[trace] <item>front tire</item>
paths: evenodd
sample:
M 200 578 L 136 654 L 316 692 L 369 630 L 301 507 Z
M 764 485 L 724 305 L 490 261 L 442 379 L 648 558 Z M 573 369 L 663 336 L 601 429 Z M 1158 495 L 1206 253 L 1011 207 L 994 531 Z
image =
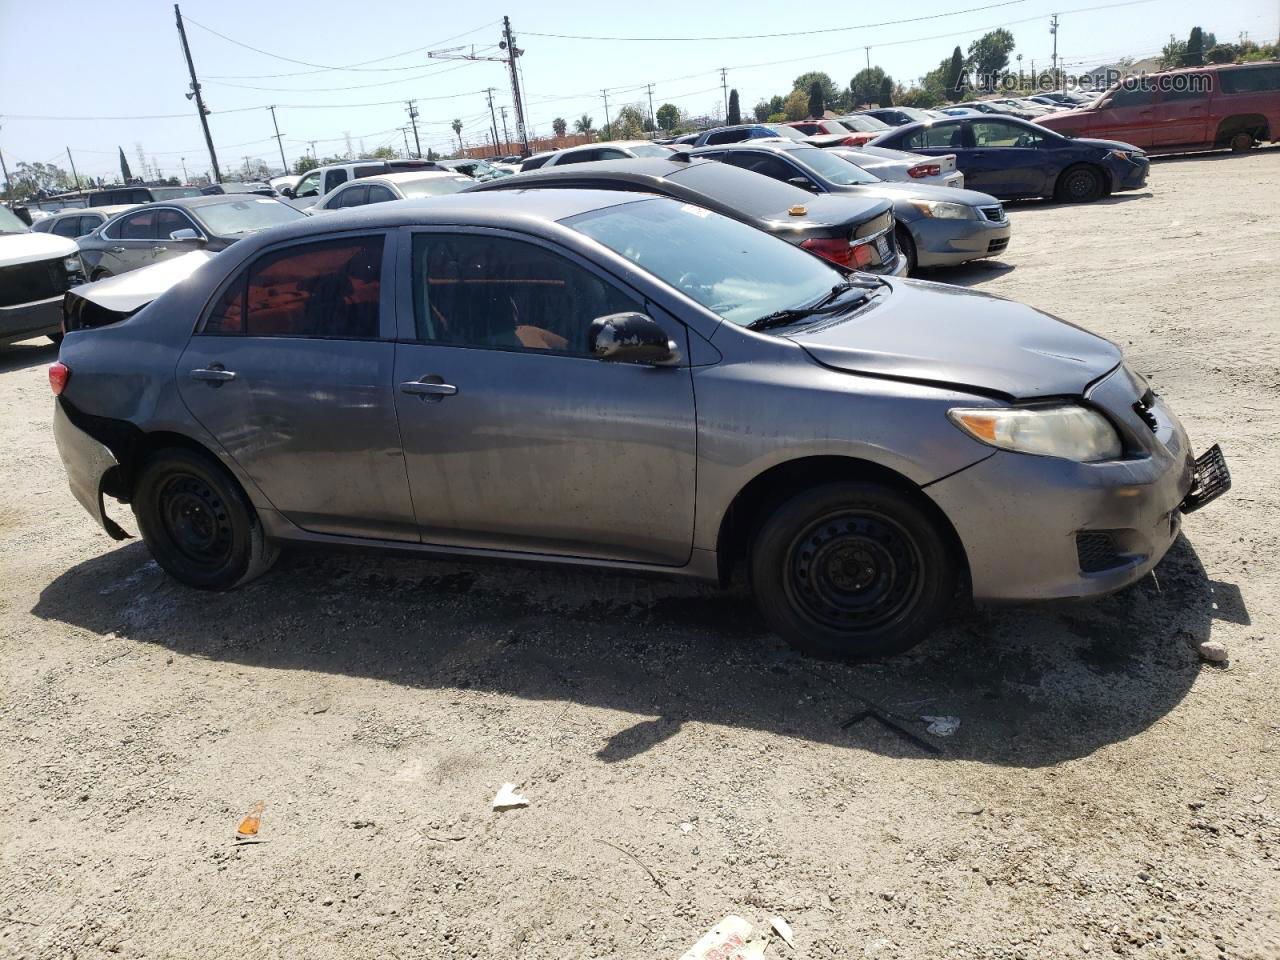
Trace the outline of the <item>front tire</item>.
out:
M 895 235 L 898 247 L 907 259 L 907 277 L 916 275 L 918 267 L 918 259 L 916 246 L 910 232 L 904 226 L 898 225 L 895 231 Z
M 1244 131 L 1235 134 L 1230 140 L 1229 145 L 1232 152 L 1239 153 L 1247 152 L 1253 148 L 1255 144 L 1255 138 L 1252 132 Z
M 1104 189 L 1102 176 L 1097 169 L 1088 165 L 1080 164 L 1068 168 L 1060 176 L 1055 188 L 1055 199 L 1061 202 L 1071 202 L 1078 203 L 1095 201 L 1102 196 Z
M 264 573 L 274 560 L 277 551 L 266 539 L 259 520 L 235 480 L 213 458 L 193 451 L 175 448 L 159 451 L 146 462 L 134 490 L 132 504 L 142 537 L 159 565 L 178 581 L 200 590 L 227 590 Z
M 823 658 L 850 660 L 898 653 L 917 645 L 941 622 L 953 603 L 958 582 L 957 565 L 937 524 L 912 498 L 885 485 L 843 481 L 802 492 L 779 506 L 764 523 L 754 541 L 751 559 L 751 578 L 756 601 L 767 620 L 784 639 L 803 652 Z

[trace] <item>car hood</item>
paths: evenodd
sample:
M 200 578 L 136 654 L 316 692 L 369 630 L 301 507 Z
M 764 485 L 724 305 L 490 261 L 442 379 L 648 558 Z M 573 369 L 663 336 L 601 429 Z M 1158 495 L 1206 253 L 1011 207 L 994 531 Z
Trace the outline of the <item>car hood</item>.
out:
M 69 292 L 112 312 L 127 314 L 138 310 L 187 278 L 217 254 L 206 250 L 198 250 L 125 273 L 75 287 Z
M 825 366 L 859 374 L 913 382 L 937 384 L 1010 400 L 1082 395 L 1088 385 L 1116 367 L 1123 358 L 1119 348 L 1106 339 L 1023 304 L 970 290 L 931 282 L 893 279 L 887 281 L 893 292 L 843 320 L 815 324 L 787 336 Z
M 1072 143 L 1076 145 L 1082 145 L 1107 150 L 1122 150 L 1127 152 L 1142 153 L 1141 149 L 1131 144 L 1119 141 L 1077 137 L 1072 139 Z
M 859 185 L 846 188 L 849 194 L 856 195 L 884 197 L 893 201 L 908 201 L 914 199 L 950 202 L 972 206 L 988 206 L 1001 204 L 999 200 L 990 195 L 981 192 L 959 188 L 946 187 L 937 184 L 893 181 L 883 181 L 878 183 Z
M 37 232 L 0 235 L 0 267 L 4 267 L 57 258 L 65 258 L 76 254 L 79 248 L 73 240 L 53 234 Z

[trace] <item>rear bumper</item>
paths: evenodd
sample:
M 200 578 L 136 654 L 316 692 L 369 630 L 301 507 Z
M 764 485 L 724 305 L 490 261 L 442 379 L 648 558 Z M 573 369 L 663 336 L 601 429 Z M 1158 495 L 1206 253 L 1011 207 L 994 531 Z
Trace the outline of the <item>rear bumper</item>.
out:
M 951 220 L 928 217 L 922 217 L 908 224 L 916 245 L 917 261 L 920 266 L 925 267 L 956 265 L 979 258 L 999 255 L 1007 248 L 1011 234 L 1011 227 L 1007 218 L 1001 222 L 982 220 Z
M 0 308 L 0 345 L 9 344 L 34 337 L 59 332 L 62 314 L 61 307 L 63 295 L 59 295 L 42 300 Z
M 63 402 L 59 400 L 55 404 L 53 429 L 56 444 L 66 472 L 70 489 L 76 499 L 113 539 L 126 539 L 129 535 L 105 514 L 103 499 L 103 485 L 108 473 L 118 467 L 118 462 L 109 449 L 73 423 L 66 413 Z

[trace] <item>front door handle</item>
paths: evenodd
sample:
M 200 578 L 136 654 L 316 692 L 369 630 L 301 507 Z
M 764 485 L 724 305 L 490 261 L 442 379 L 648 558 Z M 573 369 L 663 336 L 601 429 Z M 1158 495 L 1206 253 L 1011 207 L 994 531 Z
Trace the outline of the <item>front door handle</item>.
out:
M 208 368 L 199 368 L 191 370 L 189 376 L 194 380 L 208 382 L 212 386 L 218 386 L 222 383 L 232 381 L 236 378 L 235 372 L 227 370 L 218 365 L 213 365 Z
M 109 248 L 110 252 L 117 254 L 122 254 L 126 252 L 126 248 L 122 246 L 113 246 Z
M 444 382 L 442 377 L 438 375 L 427 375 L 416 381 L 409 381 L 400 383 L 400 390 L 407 394 L 416 395 L 425 401 L 432 402 L 440 402 L 444 397 L 456 395 L 458 391 L 456 386 Z
M 166 251 L 169 247 L 162 245 L 156 245 L 151 248 L 153 253 L 157 253 Z

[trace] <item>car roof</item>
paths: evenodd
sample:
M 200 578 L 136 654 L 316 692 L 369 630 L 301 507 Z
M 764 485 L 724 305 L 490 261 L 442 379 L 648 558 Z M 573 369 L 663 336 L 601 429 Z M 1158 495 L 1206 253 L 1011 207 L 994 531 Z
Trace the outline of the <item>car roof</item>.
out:
M 730 150 L 755 150 L 762 149 L 774 152 L 785 152 L 804 149 L 813 150 L 821 149 L 807 142 L 780 138 L 759 138 L 751 140 L 732 143 L 709 145 L 697 148 L 689 152 L 691 156 L 698 157 Z
M 360 178 L 348 181 L 344 185 L 383 182 L 395 184 L 410 182 L 426 179 L 436 179 L 443 178 L 455 180 L 460 178 L 458 174 L 450 170 L 423 170 L 421 171 L 405 171 Z M 460 179 L 469 179 L 464 176 Z
M 688 169 L 692 163 L 702 162 L 711 163 L 715 161 L 692 161 L 669 159 L 662 157 L 643 157 L 590 162 L 561 166 L 544 167 L 489 183 L 501 183 L 510 188 L 522 182 L 532 183 L 548 177 L 595 176 L 627 180 L 638 183 L 646 180 L 661 179 Z M 678 155 L 685 155 L 684 150 Z

